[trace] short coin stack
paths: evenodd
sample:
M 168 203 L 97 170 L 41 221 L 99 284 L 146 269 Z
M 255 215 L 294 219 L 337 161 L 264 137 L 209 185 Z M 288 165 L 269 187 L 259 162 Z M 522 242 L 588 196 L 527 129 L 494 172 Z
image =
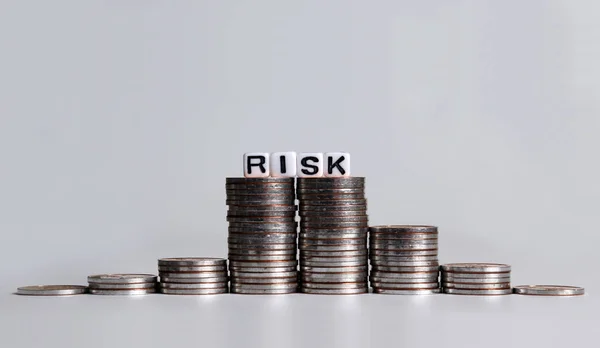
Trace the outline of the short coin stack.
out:
M 226 183 L 229 229 L 228 247 L 229 251 L 229 265 L 231 280 L 231 292 L 243 294 L 283 294 L 296 292 L 298 287 L 297 270 L 297 232 L 294 178 L 270 178 L 227 178 Z
M 103 274 L 88 276 L 89 290 L 89 294 L 104 295 L 142 295 L 156 292 L 157 276 L 149 274 Z
M 442 265 L 442 286 L 445 293 L 461 295 L 506 295 L 512 293 L 510 278 L 511 266 L 506 264 L 484 263 L 455 263 Z
M 204 257 L 184 257 L 182 258 L 163 258 L 158 260 L 158 266 L 160 278 L 159 288 L 161 293 L 175 295 L 201 295 L 220 294 L 228 292 L 227 259 Z
M 439 283 L 438 240 L 438 229 L 434 226 L 408 225 L 385 225 L 370 227 L 370 259 L 372 267 L 370 278 L 374 293 L 405 295 L 421 295 L 439 293 L 440 289 Z
M 318 294 L 358 294 L 368 292 L 368 253 L 367 249 L 368 219 L 364 187 L 365 181 L 364 177 L 342 177 L 338 178 L 298 178 L 297 191 L 299 202 L 300 225 L 301 229 L 300 242 L 301 291 L 305 293 Z

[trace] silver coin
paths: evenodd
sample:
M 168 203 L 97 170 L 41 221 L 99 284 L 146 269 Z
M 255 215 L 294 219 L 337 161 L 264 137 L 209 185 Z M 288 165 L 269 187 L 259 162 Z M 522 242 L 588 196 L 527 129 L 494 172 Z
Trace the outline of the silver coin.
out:
M 264 268 L 273 267 L 279 268 L 280 267 L 297 267 L 297 261 L 230 261 L 230 269 L 234 269 L 236 267 L 255 267 L 259 268 L 264 267 Z
M 296 215 L 296 211 L 272 211 L 268 212 L 262 211 L 237 210 L 228 210 L 227 215 L 228 218 L 235 217 L 247 217 L 245 218 L 252 217 L 275 218 L 282 218 L 295 219 Z
M 213 283 L 159 283 L 160 289 L 227 289 L 229 283 L 225 282 L 217 282 Z
M 365 177 L 358 177 L 352 176 L 350 177 L 298 177 L 297 180 L 298 184 L 316 184 L 320 185 L 337 183 L 341 184 L 342 183 L 365 183 Z
M 299 193 L 298 196 L 299 201 L 304 202 L 311 202 L 325 200 L 352 200 L 365 199 L 365 192 L 361 193 L 344 193 L 328 194 L 322 193 L 324 194 L 320 194 L 314 193 L 316 194 Z
M 83 294 L 87 292 L 88 288 L 86 286 L 76 285 L 37 285 L 33 286 L 26 286 L 17 288 L 17 295 L 38 296 L 62 296 Z
M 339 212 L 358 212 L 366 214 L 367 210 L 367 206 L 365 202 L 365 204 L 353 204 L 331 205 L 315 205 L 307 204 L 299 205 L 298 208 L 301 217 L 303 213 L 312 214 L 313 212 L 324 213 L 330 213 L 335 214 Z
M 159 265 L 158 268 L 159 272 L 209 272 L 226 271 L 227 267 L 225 265 L 221 266 L 196 266 L 198 267 L 192 266 L 163 266 Z
M 419 240 L 411 239 L 385 239 L 381 240 L 371 237 L 370 242 L 374 247 L 380 246 L 387 249 L 398 249 L 417 248 L 423 246 L 427 246 L 437 248 L 438 243 L 438 239 L 423 239 Z
M 369 224 L 365 221 L 353 222 L 312 222 L 300 221 L 299 227 L 304 228 L 325 229 L 349 227 L 365 227 Z
M 344 295 L 359 294 L 368 293 L 368 287 L 361 288 L 341 289 L 316 289 L 301 287 L 300 292 L 308 294 L 339 295 Z
M 260 290 L 256 289 L 243 289 L 233 288 L 232 290 L 231 288 L 231 293 L 239 294 L 262 295 L 288 294 L 296 293 L 297 292 L 297 288 L 289 289 L 264 289 Z
M 439 229 L 435 226 L 419 225 L 380 225 L 378 226 L 371 226 L 369 230 L 373 233 L 396 233 L 400 234 L 411 233 L 437 233 Z
M 261 250 L 249 249 L 251 250 L 245 249 L 230 249 L 229 254 L 238 255 L 245 255 L 249 256 L 253 255 L 257 256 L 258 255 L 266 255 L 270 256 L 279 255 L 297 255 L 297 249 L 274 250 Z
M 439 262 L 437 261 L 383 261 L 375 260 L 371 259 L 371 264 L 375 267 L 381 267 L 379 266 L 388 267 L 418 267 L 435 266 L 439 266 Z
M 226 199 L 226 205 L 233 206 L 253 206 L 276 205 L 295 205 L 295 199 L 293 199 L 289 196 L 285 196 L 288 198 L 276 199 L 277 198 L 264 199 L 229 199 L 231 198 Z
M 160 291 L 162 294 L 173 295 L 211 295 L 229 293 L 228 289 L 226 288 L 208 289 L 179 289 L 161 288 Z
M 226 276 L 226 272 L 223 275 L 218 277 L 202 278 L 175 278 L 161 275 L 160 279 L 162 283 L 173 283 L 188 284 L 211 283 L 226 282 L 230 279 Z
M 235 271 L 231 271 L 231 277 L 252 278 L 282 278 L 297 277 L 298 271 L 278 272 L 255 272 Z
M 297 223 L 293 221 L 287 222 L 271 222 L 253 223 L 229 222 L 228 231 L 231 232 L 244 233 L 273 232 L 273 233 L 280 232 L 294 232 L 297 226 Z
M 437 242 L 439 238 L 438 237 L 439 235 L 435 233 L 416 233 L 404 234 L 382 233 L 374 233 L 370 230 L 370 236 L 371 240 L 376 241 L 392 241 L 409 242 L 413 241 L 418 242 Z
M 303 260 L 300 262 L 302 266 L 311 267 L 346 267 L 367 266 L 369 261 L 365 260 L 349 261 L 315 261 Z
M 260 285 L 267 284 L 284 284 L 297 283 L 297 276 L 285 278 L 252 278 L 236 277 L 232 277 L 231 284 L 236 285 L 243 285 L 262 284 Z
M 357 206 L 363 206 L 367 205 L 367 198 L 356 198 L 354 199 L 333 199 L 327 200 L 323 199 L 309 200 L 305 199 L 299 200 L 299 209 L 304 210 L 304 208 L 310 208 L 306 210 L 312 209 L 312 207 L 335 206 L 344 206 L 348 207 Z
M 275 205 L 253 206 L 240 206 L 230 205 L 228 209 L 228 214 L 236 213 L 247 214 L 245 213 L 254 214 L 264 214 L 287 213 L 294 213 L 297 209 L 297 205 Z
M 465 289 L 475 289 L 479 290 L 496 289 L 511 289 L 510 283 L 494 283 L 486 284 L 482 283 L 476 284 L 454 283 L 447 282 L 443 282 L 442 285 L 444 288 Z
M 300 218 L 311 217 L 315 218 L 316 217 L 321 217 L 319 218 L 325 217 L 329 218 L 336 217 L 364 217 L 368 218 L 368 215 L 366 209 L 362 210 L 338 211 L 303 211 L 299 212 Z
M 244 272 L 270 273 L 273 272 L 273 273 L 284 272 L 294 272 L 298 271 L 296 266 L 288 267 L 247 267 L 231 266 L 230 269 L 231 272 L 237 271 Z
M 242 250 L 249 251 L 253 250 L 256 251 L 265 251 L 286 250 L 297 250 L 297 243 L 282 243 L 264 244 L 258 245 L 245 243 L 241 244 L 229 242 L 228 244 L 229 252 L 234 253 L 238 250 Z
M 258 195 L 256 196 L 275 195 L 295 195 L 295 190 L 290 186 L 286 187 L 282 187 L 276 188 L 272 187 L 264 188 L 251 188 L 247 187 L 242 189 L 238 188 L 230 188 L 226 187 L 226 194 L 228 197 L 231 196 Z
M 366 282 L 356 282 L 334 283 L 321 283 L 311 282 L 309 283 L 305 283 L 301 284 L 302 288 L 309 289 L 363 289 L 368 286 Z
M 345 251 L 308 251 L 306 250 L 300 251 L 300 256 L 303 257 L 343 257 L 368 256 L 368 250 L 364 249 L 363 250 Z
M 277 236 L 272 234 L 265 234 L 264 237 L 257 236 L 241 237 L 240 238 L 234 237 L 229 237 L 228 242 L 239 244 L 248 244 L 252 245 L 261 244 L 293 244 L 296 240 L 296 236 L 293 234 L 285 235 L 281 235 Z
M 259 237 L 262 235 L 268 235 L 272 234 L 276 236 L 285 235 L 283 236 L 295 235 L 297 232 L 297 226 L 288 225 L 281 227 L 258 227 L 258 224 L 256 228 L 252 227 L 228 227 L 229 236 L 237 238 Z
M 229 259 L 239 261 L 289 261 L 296 260 L 296 255 L 249 255 L 251 256 L 245 255 L 237 255 L 229 254 Z
M 257 184 L 253 183 L 248 183 L 244 184 L 226 184 L 226 190 L 254 190 L 263 189 L 268 191 L 273 190 L 289 190 L 293 192 L 295 189 L 293 183 L 261 183 Z
M 375 288 L 374 287 L 373 292 L 378 294 L 401 295 L 424 295 L 437 294 L 441 292 L 439 288 L 435 289 L 429 289 L 407 290 L 401 290 L 389 289 L 379 288 Z
M 326 273 L 327 274 L 314 275 L 316 274 L 306 275 L 302 275 L 300 278 L 303 283 L 311 283 L 315 282 L 322 283 L 329 283 L 352 282 L 367 282 L 368 278 L 366 274 L 362 275 L 348 274 Z
M 296 195 L 290 194 L 274 194 L 252 195 L 238 195 L 228 194 L 227 197 L 226 202 L 239 202 L 244 205 L 247 202 L 253 202 L 250 204 L 254 204 L 254 202 L 259 202 L 265 204 L 275 204 L 279 203 L 286 204 L 295 204 Z
M 403 256 L 405 257 L 399 256 L 372 256 L 371 254 L 370 259 L 372 261 L 381 263 L 382 262 L 388 263 L 389 262 L 394 262 L 425 261 L 437 261 L 438 259 L 437 255 L 425 256 Z M 390 266 L 392 264 L 387 264 Z
M 585 294 L 585 289 L 581 287 L 572 286 L 554 285 L 520 285 L 514 287 L 514 294 L 528 295 L 549 296 L 579 296 Z
M 230 289 L 235 290 L 244 289 L 249 290 L 266 290 L 281 289 L 281 290 L 285 289 L 289 290 L 296 289 L 298 285 L 296 282 L 289 282 L 291 283 L 269 284 L 249 284 L 231 283 Z
M 511 278 L 509 277 L 504 277 L 500 278 L 496 277 L 492 278 L 460 278 L 449 276 L 443 274 L 441 277 L 442 280 L 448 282 L 452 282 L 470 284 L 484 284 L 505 283 L 509 283 Z
M 295 217 L 227 217 L 226 221 L 230 222 L 241 223 L 279 223 L 295 223 Z
M 352 239 L 348 238 L 332 239 L 313 239 L 299 238 L 299 244 L 304 245 L 364 245 L 366 248 L 367 242 L 366 238 L 360 238 Z
M 366 237 L 368 232 L 368 228 L 362 227 L 344 227 L 340 228 L 333 228 L 329 229 L 317 228 L 302 228 L 301 234 L 310 235 L 322 235 L 326 234 L 345 233 L 354 233 L 359 234 Z
M 491 279 L 506 278 L 510 278 L 510 272 L 496 273 L 466 273 L 448 272 L 441 270 L 442 277 L 449 279 Z M 469 281 L 464 281 L 467 282 Z
M 372 268 L 372 272 L 378 272 L 376 271 L 387 272 L 409 273 L 420 272 L 434 272 L 439 271 L 439 266 L 432 266 L 410 267 L 395 267 L 377 266 L 373 266 Z
M 348 266 L 340 267 L 325 267 L 305 266 L 301 265 L 300 269 L 303 273 L 307 272 L 316 273 L 338 273 L 361 272 L 368 272 L 368 266 L 354 266 L 346 267 Z
M 462 289 L 448 288 L 444 288 L 444 293 L 450 294 L 465 295 L 476 295 L 480 296 L 485 295 L 507 295 L 512 293 L 512 289 L 502 289 L 482 290 Z
M 157 283 L 153 282 L 154 283 L 139 283 L 119 284 L 109 283 L 105 284 L 101 283 L 90 283 L 89 286 L 90 289 L 112 289 L 119 290 L 142 289 L 148 289 L 155 288 Z
M 452 263 L 450 264 L 445 264 L 441 266 L 443 271 L 447 272 L 470 273 L 492 273 L 511 272 L 511 266 L 506 264 L 488 263 Z
M 438 256 L 438 249 L 432 250 L 428 250 L 396 251 L 384 251 L 376 249 L 370 249 L 371 255 L 375 256 L 388 257 L 404 257 L 427 256 Z
M 365 192 L 364 187 L 357 187 L 343 188 L 345 187 L 336 188 L 306 187 L 300 187 L 295 190 L 299 194 L 364 194 Z
M 366 263 L 368 260 L 367 255 L 354 255 L 356 256 L 338 257 L 328 257 L 306 256 L 301 256 L 300 261 L 323 262 L 358 262 L 358 261 Z
M 157 276 L 150 274 L 100 274 L 98 275 L 94 275 L 88 276 L 88 283 L 106 283 L 104 284 L 113 283 L 119 284 L 140 283 L 151 283 L 157 281 Z
M 91 294 L 98 295 L 125 295 L 129 296 L 136 295 L 142 295 L 154 293 L 156 292 L 155 288 L 151 288 L 153 289 L 144 289 L 122 290 L 118 290 L 96 289 L 89 289 L 89 293 Z
M 226 275 L 226 270 L 221 272 L 160 272 L 161 280 L 164 276 L 171 279 L 175 278 L 179 279 L 184 278 L 192 278 L 196 279 L 205 278 L 218 278 L 222 277 Z
M 368 222 L 368 216 L 364 216 L 335 216 L 331 217 L 331 216 L 327 217 L 317 216 L 319 217 L 313 216 L 305 216 L 301 217 L 301 221 L 305 222 L 328 223 L 351 222 Z
M 391 283 L 375 281 L 371 281 L 371 286 L 375 288 L 380 288 L 400 290 L 426 289 L 438 289 L 440 284 L 436 282 L 420 283 Z
M 302 251 L 348 251 L 363 250 L 367 250 L 367 245 L 357 245 L 353 244 L 343 245 L 329 245 L 299 244 L 298 248 Z
M 434 278 L 438 278 L 439 274 L 437 271 L 433 272 L 423 272 L 405 273 L 385 272 L 375 271 L 370 273 L 372 277 L 375 277 L 393 278 L 398 279 L 413 279 L 424 278 L 429 279 Z
M 370 248 L 375 252 L 381 251 L 384 252 L 386 251 L 391 252 L 395 251 L 398 252 L 418 251 L 419 250 L 438 250 L 438 244 L 423 244 L 419 245 L 415 244 L 409 245 L 404 245 L 382 244 L 370 242 Z
M 425 284 L 434 283 L 439 284 L 438 279 L 433 277 L 431 278 L 426 278 L 404 279 L 395 278 L 375 277 L 370 277 L 369 280 L 373 283 L 384 284 L 388 284 L 387 287 L 392 288 L 404 288 L 400 285 L 405 284 Z M 393 286 L 389 284 L 396 284 Z
M 352 232 L 328 232 L 324 233 L 314 232 L 307 233 L 302 231 L 299 235 L 300 238 L 305 239 L 362 239 L 366 242 L 367 238 L 367 234 L 363 232 L 354 233 Z
M 291 178 L 285 177 L 265 177 L 257 178 L 235 177 L 227 177 L 226 180 L 226 184 L 254 184 L 277 183 L 287 183 L 293 186 L 294 182 L 294 178 L 290 177 Z

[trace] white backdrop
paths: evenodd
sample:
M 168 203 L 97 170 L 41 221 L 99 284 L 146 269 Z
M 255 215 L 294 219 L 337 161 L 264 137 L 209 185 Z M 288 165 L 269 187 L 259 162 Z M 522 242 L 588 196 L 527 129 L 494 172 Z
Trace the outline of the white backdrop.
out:
M 0 204 L 1 336 L 9 347 L 108 346 L 162 347 L 170 343 L 240 347 L 295 346 L 384 346 L 401 344 L 488 347 L 528 344 L 551 346 L 587 342 L 597 325 L 597 222 L 599 197 L 600 61 L 598 1 L 217 1 L 195 0 L 167 1 L 6 1 L 0 2 Z M 559 283 L 586 286 L 587 297 L 563 299 L 512 296 L 494 299 L 444 296 L 424 297 L 377 296 L 325 297 L 304 295 L 260 297 L 230 295 L 208 298 L 153 296 L 142 299 L 85 297 L 50 299 L 26 298 L 12 295 L 17 286 L 48 283 L 84 283 L 88 274 L 112 272 L 156 272 L 156 258 L 172 256 L 226 256 L 225 177 L 241 175 L 244 151 L 349 151 L 352 155 L 353 175 L 366 176 L 371 224 L 419 223 L 439 225 L 441 262 L 495 261 L 513 264 L 513 283 Z

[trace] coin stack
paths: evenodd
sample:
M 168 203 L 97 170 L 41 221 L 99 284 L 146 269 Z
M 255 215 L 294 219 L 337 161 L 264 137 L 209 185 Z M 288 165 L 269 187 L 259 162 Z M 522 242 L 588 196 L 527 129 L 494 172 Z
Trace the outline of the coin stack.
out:
M 229 229 L 228 247 L 229 251 L 229 264 L 232 293 L 249 294 L 283 294 L 296 292 L 298 287 L 297 268 L 297 232 L 294 178 L 227 178 L 226 183 Z
M 227 259 L 220 258 L 198 257 L 185 257 L 183 258 L 163 258 L 158 260 L 158 266 L 160 278 L 159 288 L 161 293 L 165 294 L 180 295 L 199 295 L 220 294 L 228 292 Z
M 506 295 L 512 293 L 510 278 L 511 266 L 505 264 L 483 263 L 455 263 L 442 265 L 442 286 L 445 293 L 461 295 Z
M 438 229 L 434 226 L 401 225 L 370 226 L 370 259 L 372 267 L 370 278 L 374 293 L 408 295 L 419 295 L 439 293 L 440 289 L 438 278 L 439 274 L 438 251 Z
M 142 295 L 156 292 L 157 277 L 155 275 L 147 274 L 102 274 L 88 276 L 89 290 L 89 294 L 104 295 Z
M 358 294 L 368 292 L 368 255 L 367 246 L 368 224 L 367 206 L 364 189 L 365 179 L 361 177 L 342 177 L 338 178 L 297 178 L 297 193 L 299 201 L 300 229 L 300 248 L 301 291 L 305 293 L 318 294 Z

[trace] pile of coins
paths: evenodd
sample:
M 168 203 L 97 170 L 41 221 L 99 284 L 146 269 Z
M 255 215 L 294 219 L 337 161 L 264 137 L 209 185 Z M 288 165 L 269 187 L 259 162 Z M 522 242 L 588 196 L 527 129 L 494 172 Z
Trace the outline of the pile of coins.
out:
M 364 190 L 365 179 L 361 177 L 342 177 L 338 178 L 297 178 L 297 192 L 299 203 L 300 227 L 300 286 L 301 292 L 315 294 L 358 294 L 368 292 L 368 257 L 367 244 L 368 226 L 367 203 Z
M 163 258 L 158 260 L 158 267 L 160 279 L 159 288 L 161 293 L 173 295 L 199 295 L 220 294 L 228 292 L 227 259 L 218 258 L 195 257 L 190 257 L 186 258 Z
M 372 267 L 370 280 L 374 293 L 406 295 L 418 295 L 440 293 L 439 283 L 438 240 L 438 228 L 433 226 L 399 225 L 370 226 L 370 259 Z
M 227 218 L 229 225 L 228 251 L 231 286 L 231 293 L 250 294 L 283 294 L 296 292 L 298 287 L 297 266 L 297 232 L 294 178 L 268 178 L 226 178 L 226 186 L 228 211 Z
M 142 295 L 156 292 L 157 276 L 149 274 L 103 274 L 88 276 L 89 290 L 89 294 L 104 295 Z
M 511 266 L 506 264 L 484 263 L 455 263 L 442 265 L 442 286 L 445 293 L 461 295 L 507 295 L 512 293 L 510 278 Z

